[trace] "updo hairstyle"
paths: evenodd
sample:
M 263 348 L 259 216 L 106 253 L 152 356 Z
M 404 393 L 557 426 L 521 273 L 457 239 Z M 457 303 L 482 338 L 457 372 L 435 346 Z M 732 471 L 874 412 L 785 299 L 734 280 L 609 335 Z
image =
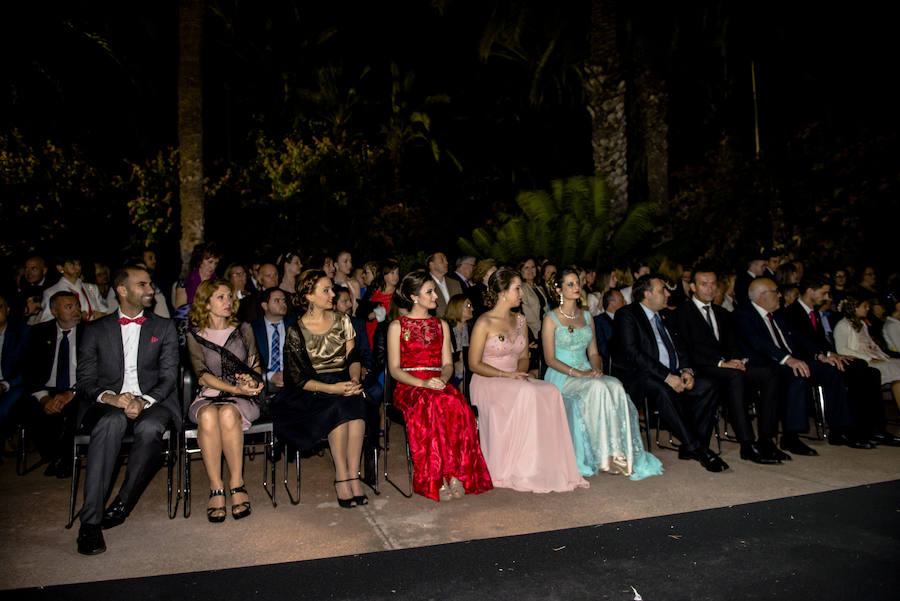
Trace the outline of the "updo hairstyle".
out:
M 313 294 L 316 285 L 320 279 L 329 279 L 324 270 L 320 269 L 309 269 L 303 271 L 300 275 L 296 285 L 296 290 L 297 294 L 294 301 L 301 313 L 306 313 L 309 308 L 309 302 L 305 295 Z
M 570 266 L 558 271 L 553 278 L 552 282 L 554 285 L 554 292 L 558 298 L 558 304 L 561 305 L 563 300 L 561 292 L 564 280 L 567 275 L 574 275 L 580 282 L 580 276 L 579 269 L 574 266 Z M 579 309 L 583 307 L 580 296 L 576 301 L 576 305 Z
M 486 297 L 486 307 L 493 308 L 496 304 L 497 300 L 502 293 L 507 291 L 515 278 L 522 280 L 521 274 L 516 270 L 504 267 L 494 272 L 489 279 Z
M 422 287 L 431 277 L 429 273 L 424 270 L 420 269 L 411 272 L 404 276 L 394 292 L 393 299 L 399 307 L 407 310 L 411 310 L 414 303 L 411 296 L 419 294 Z

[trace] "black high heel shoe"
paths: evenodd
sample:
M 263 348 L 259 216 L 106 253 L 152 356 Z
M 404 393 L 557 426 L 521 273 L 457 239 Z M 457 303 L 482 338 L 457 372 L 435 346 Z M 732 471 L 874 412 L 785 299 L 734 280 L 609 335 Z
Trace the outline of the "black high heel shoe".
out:
M 251 514 L 251 504 L 249 500 L 239 503 L 233 504 L 231 510 L 233 519 L 238 520 L 246 517 Z M 233 496 L 234 494 L 239 493 L 247 494 L 249 496 L 243 483 L 241 486 L 230 489 L 229 493 Z M 222 519 L 224 520 L 224 515 Z
M 224 506 L 220 507 L 207 507 L 207 517 L 209 522 L 214 523 L 220 523 L 224 521 L 226 517 L 226 511 Z M 215 490 L 210 490 L 209 498 L 211 499 L 216 496 L 223 496 L 224 498 L 225 493 L 224 489 L 217 489 Z
M 340 507 L 345 508 L 351 508 L 355 507 L 358 503 L 356 501 L 357 497 L 352 497 L 347 499 L 343 499 L 337 496 L 337 500 Z M 336 493 L 337 493 L 336 485 L 340 483 L 352 482 L 355 478 L 350 479 L 340 480 L 335 480 L 334 482 Z
M 357 506 L 366 505 L 369 503 L 367 496 L 364 493 L 363 495 L 355 496 L 351 499 L 356 503 Z M 358 477 L 350 480 L 360 480 L 360 478 Z

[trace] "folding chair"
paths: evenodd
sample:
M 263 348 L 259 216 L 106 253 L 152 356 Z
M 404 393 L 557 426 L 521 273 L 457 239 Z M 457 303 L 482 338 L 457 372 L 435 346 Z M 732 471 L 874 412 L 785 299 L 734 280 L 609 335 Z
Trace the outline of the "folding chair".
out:
M 91 435 L 84 433 L 76 433 L 73 443 L 72 475 L 71 480 L 69 502 L 69 519 L 65 529 L 70 529 L 74 523 L 77 514 L 75 510 L 75 500 L 78 488 L 82 464 L 87 458 L 87 453 L 91 440 Z M 163 452 L 165 464 L 167 468 L 167 510 L 170 520 L 175 517 L 177 509 L 177 499 L 173 505 L 173 473 L 177 456 L 177 434 L 171 422 L 163 434 L 163 441 L 169 443 Z M 122 444 L 124 448 L 133 444 L 134 438 L 132 434 L 128 434 L 123 439 Z M 127 458 L 127 452 L 120 452 L 120 458 Z
M 189 422 L 187 418 L 188 409 L 196 393 L 198 387 L 191 368 L 182 365 L 182 386 L 181 391 L 184 422 L 186 426 L 183 430 L 180 443 L 182 467 L 178 477 L 178 495 L 176 501 L 176 513 L 178 500 L 183 499 L 183 512 L 185 519 L 191 515 L 191 463 L 193 456 L 200 453 L 197 427 Z M 267 403 L 262 403 L 261 416 L 244 433 L 244 455 L 254 459 L 257 445 L 263 445 L 263 487 L 273 506 L 277 507 L 275 495 L 275 484 L 276 471 L 274 450 L 275 440 L 272 421 L 267 417 Z M 189 423 L 193 427 L 186 427 Z
M 384 417 L 384 479 L 406 498 L 411 498 L 413 493 L 413 464 L 409 447 L 408 434 L 404 417 L 401 411 L 393 405 L 392 398 L 395 382 L 390 376 L 388 368 L 385 366 L 383 411 Z M 390 429 L 392 420 L 403 426 L 404 431 L 408 478 L 408 493 L 404 491 L 390 478 L 389 467 Z

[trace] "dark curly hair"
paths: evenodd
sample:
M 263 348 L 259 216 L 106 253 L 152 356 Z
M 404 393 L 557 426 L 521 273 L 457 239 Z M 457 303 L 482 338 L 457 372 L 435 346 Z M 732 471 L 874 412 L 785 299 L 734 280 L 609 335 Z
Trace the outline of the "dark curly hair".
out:
M 297 282 L 296 289 L 297 294 L 295 298 L 295 303 L 297 307 L 302 313 L 306 313 L 309 308 L 309 302 L 306 298 L 306 294 L 312 294 L 318 281 L 324 278 L 330 280 L 323 269 L 308 269 L 301 273 Z
M 491 276 L 488 283 L 488 291 L 486 295 L 486 306 L 490 308 L 494 307 L 500 294 L 508 290 L 515 278 L 522 280 L 521 274 L 517 271 L 509 268 L 501 268 L 494 272 Z

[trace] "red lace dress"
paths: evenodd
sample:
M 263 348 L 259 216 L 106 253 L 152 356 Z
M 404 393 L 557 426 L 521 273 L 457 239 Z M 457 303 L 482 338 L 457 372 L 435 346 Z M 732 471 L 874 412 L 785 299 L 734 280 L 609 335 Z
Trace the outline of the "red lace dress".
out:
M 411 386 L 398 382 L 393 395 L 393 403 L 404 413 L 414 467 L 413 489 L 417 494 L 439 501 L 439 492 L 444 480 L 454 477 L 461 480 L 467 494 L 476 494 L 490 490 L 493 486 L 479 444 L 474 415 L 465 398 L 456 388 L 449 384 L 442 390 Z M 441 376 L 443 334 L 441 320 L 437 318 L 413 319 L 404 316 L 399 318 L 400 331 L 400 367 L 412 375 L 423 380 Z

